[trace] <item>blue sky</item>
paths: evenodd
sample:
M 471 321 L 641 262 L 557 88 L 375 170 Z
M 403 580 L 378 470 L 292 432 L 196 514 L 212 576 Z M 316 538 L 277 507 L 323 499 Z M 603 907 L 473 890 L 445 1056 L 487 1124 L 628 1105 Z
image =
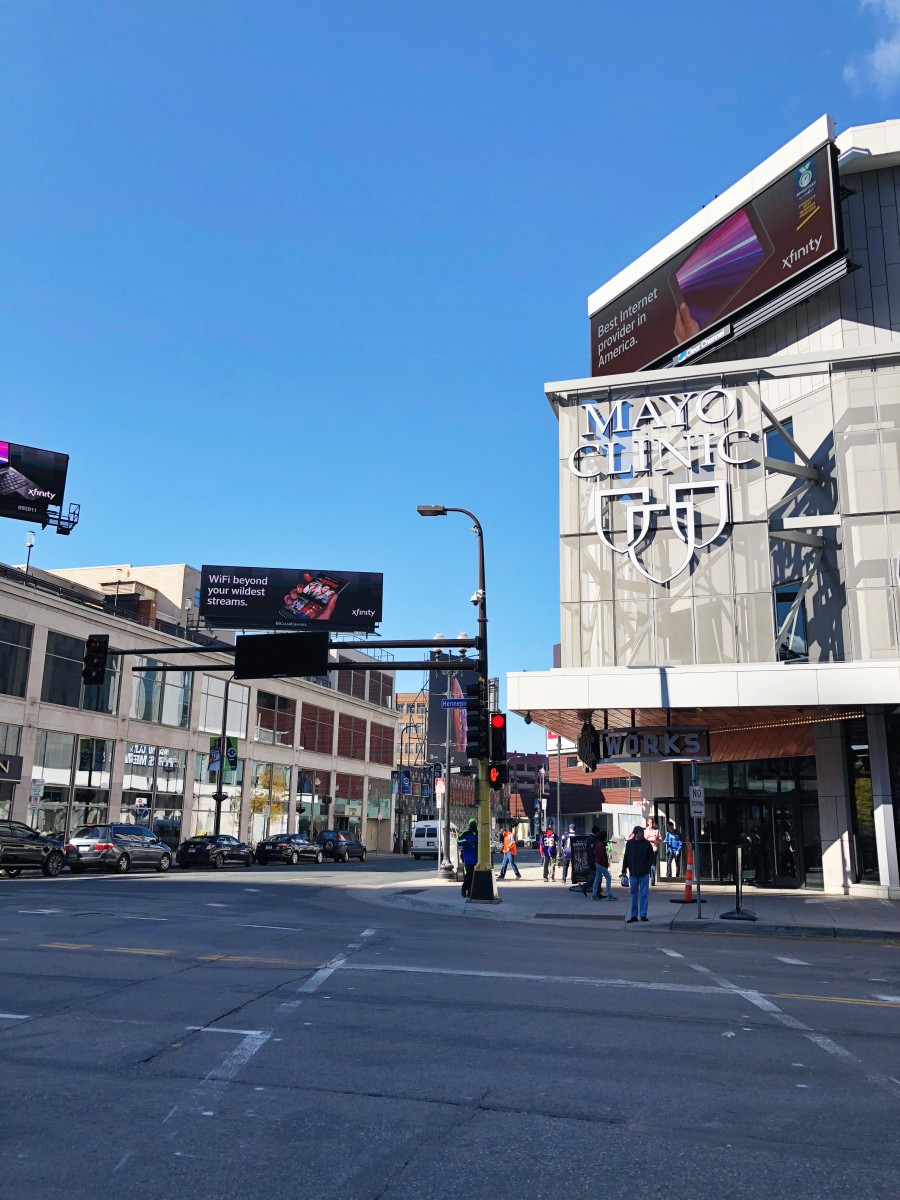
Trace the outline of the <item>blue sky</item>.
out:
M 39 531 L 32 561 L 41 567 L 181 561 L 384 571 L 386 638 L 474 633 L 475 542 L 463 517 L 421 520 L 416 503 L 442 503 L 472 509 L 485 527 L 492 674 L 548 668 L 559 633 L 556 429 L 541 385 L 589 373 L 586 295 L 826 110 L 841 128 L 896 116 L 900 66 L 900 0 L 763 0 L 750 7 L 711 3 L 584 3 L 579 0 L 460 0 L 448 5 L 396 0 L 209 0 L 7 0 L 0 28 L 0 237 L 0 377 L 7 439 L 71 454 L 67 499 L 82 503 L 82 522 L 69 539 Z M 26 524 L 0 524 L 0 560 L 23 562 Z M 537 749 L 544 734 L 516 722 L 510 747 Z

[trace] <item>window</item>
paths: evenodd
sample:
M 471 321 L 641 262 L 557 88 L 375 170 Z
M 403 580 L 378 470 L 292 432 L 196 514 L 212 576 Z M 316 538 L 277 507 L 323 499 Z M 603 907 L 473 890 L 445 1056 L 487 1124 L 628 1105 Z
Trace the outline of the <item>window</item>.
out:
M 141 658 L 135 665 L 151 668 L 134 674 L 134 678 L 130 715 L 133 719 L 184 728 L 189 726 L 192 680 L 191 674 L 183 672 L 157 672 L 153 668 L 162 665 L 153 659 Z
M 301 742 L 305 751 L 332 755 L 334 742 L 334 711 L 307 703 L 303 703 L 301 711 Z
M 256 740 L 271 744 L 291 746 L 293 742 L 296 713 L 296 701 L 260 690 L 257 694 L 256 717 Z
M 335 776 L 335 798 L 353 801 L 363 801 L 363 787 L 364 781 L 363 776 L 353 774 L 337 772 Z
M 31 626 L 6 618 L 0 618 L 0 693 L 11 696 L 24 697 L 26 693 L 33 630 Z
M 566 766 L 570 768 L 578 766 L 578 760 L 577 756 L 571 756 L 566 759 Z
M 765 444 L 765 457 L 789 463 L 795 462 L 794 450 L 779 429 L 773 427 L 766 430 L 764 434 Z M 792 439 L 793 437 L 793 420 L 789 418 L 780 422 L 780 423 Z
M 372 671 L 369 676 L 369 699 L 371 703 L 387 708 L 391 708 L 392 696 L 392 680 L 390 676 L 382 672 Z
M 222 734 L 223 709 L 226 683 L 222 677 L 203 675 L 202 680 L 199 728 L 203 731 Z M 228 708 L 225 734 L 241 738 L 246 738 L 249 703 L 249 688 L 241 684 L 232 682 L 228 686 Z
M 341 757 L 365 760 L 366 730 L 367 723 L 364 719 L 354 717 L 348 714 L 339 714 L 337 755 Z
M 393 727 L 377 724 L 373 722 L 370 727 L 370 740 L 369 761 L 385 765 L 393 764 L 394 741 L 394 731 Z
M 337 691 L 343 694 L 352 696 L 358 699 L 366 699 L 366 683 L 365 672 L 353 670 L 342 670 L 337 673 Z M 344 657 L 339 657 L 339 663 L 351 662 L 354 660 Z
M 49 703 L 96 712 L 112 713 L 116 712 L 118 693 L 118 658 L 108 661 L 103 684 L 83 685 L 82 676 L 85 640 L 50 631 L 48 637 L 42 684 L 41 699 Z
M 18 755 L 19 751 L 21 732 L 21 727 L 14 725 L 0 724 L 0 754 Z
M 792 618 L 790 615 L 800 592 L 800 584 L 789 584 L 776 587 L 774 591 L 775 618 L 776 632 L 778 637 L 777 652 L 780 661 L 808 661 L 808 634 L 805 605 L 801 599 Z M 787 624 L 782 633 L 782 628 L 787 620 Z

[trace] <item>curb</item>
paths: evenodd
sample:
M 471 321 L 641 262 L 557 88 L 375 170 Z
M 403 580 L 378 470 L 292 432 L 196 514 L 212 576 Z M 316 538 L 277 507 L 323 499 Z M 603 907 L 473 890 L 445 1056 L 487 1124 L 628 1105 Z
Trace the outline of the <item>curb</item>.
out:
M 900 931 L 845 927 L 726 922 L 710 917 L 695 923 L 679 922 L 677 913 L 672 919 L 658 923 L 651 918 L 649 928 L 656 932 L 741 937 L 771 937 L 793 939 L 814 939 L 840 941 L 856 941 L 900 945 Z M 465 918 L 511 921 L 527 924 L 533 920 L 581 925 L 585 920 L 608 927 L 626 927 L 623 918 L 617 914 L 602 915 L 598 913 L 570 914 L 534 913 L 529 916 L 521 915 L 509 910 L 499 911 L 501 906 L 467 906 L 461 909 L 457 904 L 443 904 L 439 902 L 421 902 L 412 897 L 385 893 L 389 889 L 375 889 L 382 894 L 376 897 L 369 890 L 352 889 L 355 898 L 367 902 L 424 913 Z

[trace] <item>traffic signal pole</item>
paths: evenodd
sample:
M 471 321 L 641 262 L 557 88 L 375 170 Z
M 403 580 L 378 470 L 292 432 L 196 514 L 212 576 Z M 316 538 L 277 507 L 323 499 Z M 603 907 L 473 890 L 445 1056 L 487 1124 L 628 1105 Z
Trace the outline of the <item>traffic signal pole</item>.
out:
M 489 762 L 489 750 L 479 759 L 477 780 L 478 859 L 473 877 L 469 901 L 479 903 L 501 903 L 496 888 L 491 860 Z M 487 622 L 485 579 L 484 541 L 482 527 L 476 517 L 466 510 L 459 509 L 473 521 L 473 527 L 478 539 L 478 639 L 479 683 L 486 708 L 489 687 Z M 488 717 L 486 711 L 484 715 L 485 723 Z

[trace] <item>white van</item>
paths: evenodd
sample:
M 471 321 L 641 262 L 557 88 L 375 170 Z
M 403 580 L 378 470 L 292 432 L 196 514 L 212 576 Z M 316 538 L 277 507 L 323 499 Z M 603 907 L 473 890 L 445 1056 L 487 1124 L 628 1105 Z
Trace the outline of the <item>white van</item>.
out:
M 441 857 L 441 846 L 444 833 L 443 824 L 438 818 L 430 820 L 419 820 L 414 828 L 411 849 L 414 859 L 418 860 L 423 857 L 431 857 L 438 861 Z M 456 826 L 451 823 L 450 828 L 450 854 L 451 862 L 456 864 L 458 855 L 457 844 L 459 832 Z

